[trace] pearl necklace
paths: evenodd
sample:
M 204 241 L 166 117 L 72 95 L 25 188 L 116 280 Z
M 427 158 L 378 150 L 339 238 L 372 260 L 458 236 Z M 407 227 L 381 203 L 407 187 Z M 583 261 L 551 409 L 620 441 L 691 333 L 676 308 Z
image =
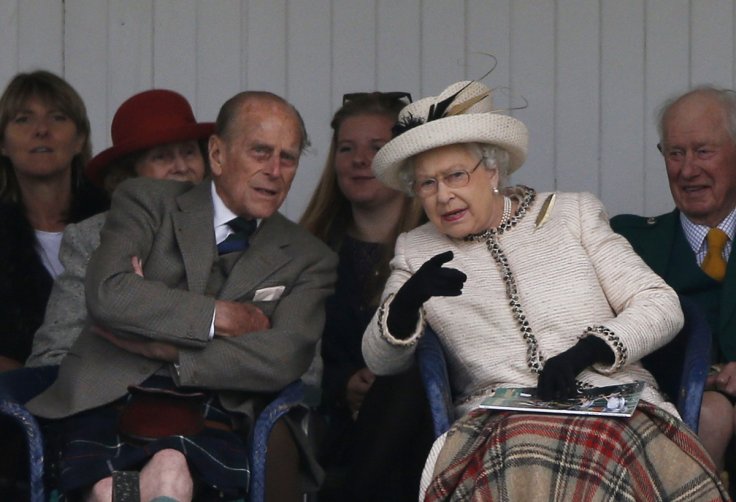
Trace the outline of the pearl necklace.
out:
M 503 196 L 503 210 L 502 217 L 498 226 L 501 227 L 507 225 L 511 215 L 512 203 L 510 197 Z

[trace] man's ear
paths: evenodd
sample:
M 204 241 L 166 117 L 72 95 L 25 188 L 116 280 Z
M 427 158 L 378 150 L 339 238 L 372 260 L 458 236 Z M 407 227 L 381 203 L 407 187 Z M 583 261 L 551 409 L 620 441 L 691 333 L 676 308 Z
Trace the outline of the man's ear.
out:
M 222 140 L 216 135 L 212 135 L 209 140 L 208 145 L 208 153 L 211 173 L 215 176 L 220 176 L 222 172 L 223 151 L 225 146 Z

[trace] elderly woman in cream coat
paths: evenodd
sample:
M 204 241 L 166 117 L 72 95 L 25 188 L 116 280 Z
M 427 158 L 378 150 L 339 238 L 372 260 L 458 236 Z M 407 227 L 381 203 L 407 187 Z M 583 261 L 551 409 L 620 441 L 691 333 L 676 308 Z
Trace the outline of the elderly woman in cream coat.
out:
M 363 351 L 369 368 L 377 374 L 392 374 L 408 368 L 426 323 L 434 327 L 446 353 L 459 418 L 449 432 L 437 441 L 425 470 L 426 500 L 575 500 L 646 499 L 669 499 L 678 493 L 686 500 L 717 500 L 726 496 L 709 459 L 693 434 L 682 425 L 674 407 L 663 399 L 652 376 L 638 363 L 643 356 L 672 340 L 684 322 L 676 294 L 642 262 L 625 241 L 610 230 L 604 206 L 588 193 L 538 193 L 524 185 L 501 189 L 504 179 L 525 162 L 528 130 L 520 121 L 492 110 L 490 90 L 480 82 L 458 82 L 436 97 L 425 98 L 404 108 L 395 127 L 395 138 L 381 149 L 372 163 L 375 175 L 387 185 L 419 196 L 430 222 L 399 237 L 382 304 L 364 334 Z M 595 417 L 491 412 L 477 409 L 479 402 L 497 387 L 535 387 L 544 399 L 568 398 L 583 388 L 635 382 L 646 382 L 641 403 L 630 420 Z

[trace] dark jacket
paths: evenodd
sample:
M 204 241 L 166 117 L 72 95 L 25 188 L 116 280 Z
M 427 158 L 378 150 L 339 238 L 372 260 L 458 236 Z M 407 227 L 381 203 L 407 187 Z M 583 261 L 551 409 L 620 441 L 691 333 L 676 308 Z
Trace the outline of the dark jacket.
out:
M 645 217 L 630 215 L 620 215 L 612 218 L 611 225 L 614 230 L 628 239 L 635 250 L 653 270 L 681 295 L 692 296 L 694 301 L 699 304 L 708 317 L 721 354 L 719 358 L 731 361 L 736 359 L 736 265 L 736 245 L 732 248 L 724 281 L 719 284 L 706 277 L 697 266 L 695 255 L 686 243 L 681 226 L 679 210 L 655 217 Z M 713 283 L 713 294 L 709 294 L 706 287 L 708 282 Z
M 12 358 L 22 363 L 30 355 L 34 333 L 42 322 L 53 279 L 44 266 L 35 248 L 36 240 L 34 232 L 20 204 L 0 203 L 0 355 Z M 77 222 L 109 208 L 109 202 L 104 192 L 86 183 L 82 183 L 75 194 L 70 214 L 69 223 Z

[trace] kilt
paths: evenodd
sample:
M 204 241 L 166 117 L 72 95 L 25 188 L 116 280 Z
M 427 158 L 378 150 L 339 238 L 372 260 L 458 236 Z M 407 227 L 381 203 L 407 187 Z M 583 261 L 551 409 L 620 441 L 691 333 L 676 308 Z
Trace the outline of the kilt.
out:
M 729 499 L 726 489 L 721 484 L 712 461 L 696 437 L 680 420 L 649 403 L 641 403 L 630 419 L 572 415 L 528 414 L 508 412 L 493 413 L 486 410 L 475 410 L 457 421 L 451 428 L 434 466 L 434 474 L 425 495 L 425 502 L 447 501 L 583 501 L 717 501 Z
M 202 490 L 204 497 L 231 499 L 240 498 L 247 494 L 250 475 L 247 441 L 244 433 L 232 430 L 233 416 L 219 406 L 216 396 L 212 393 L 205 406 L 206 425 L 203 430 L 192 436 L 170 436 L 138 444 L 127 441 L 118 433 L 118 422 L 121 408 L 130 396 L 126 396 L 115 402 L 48 424 L 47 428 L 60 452 L 58 479 L 59 489 L 64 493 L 78 493 L 118 470 L 139 470 L 155 453 L 164 449 L 176 449 L 185 455 L 197 489 Z M 173 388 L 171 379 L 153 376 L 143 384 L 150 387 Z

